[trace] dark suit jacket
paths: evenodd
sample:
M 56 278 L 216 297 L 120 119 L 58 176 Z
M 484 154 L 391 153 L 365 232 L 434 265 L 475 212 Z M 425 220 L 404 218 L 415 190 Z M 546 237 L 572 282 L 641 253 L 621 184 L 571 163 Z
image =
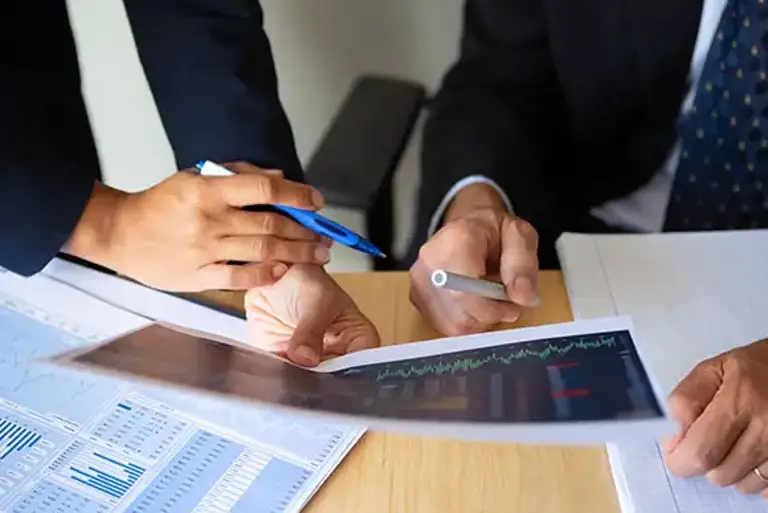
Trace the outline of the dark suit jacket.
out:
M 590 207 L 626 195 L 647 182 L 662 165 L 675 141 L 675 124 L 688 86 L 687 81 L 701 13 L 702 0 L 467 0 L 460 58 L 447 74 L 433 104 L 423 139 L 423 172 L 416 245 L 424 240 L 430 216 L 450 187 L 463 177 L 479 173 L 494 179 L 509 195 L 517 214 L 531 221 L 540 233 L 542 267 L 556 266 L 552 244 L 561 231 L 610 231 L 587 213 Z
M 77 57 L 64 0 L 29 1 L 11 0 L 10 6 L 4 5 L 0 41 L 0 266 L 27 276 L 38 271 L 59 251 L 71 233 L 89 197 L 95 179 L 100 176 L 99 164 L 82 97 Z M 218 161 L 242 160 L 272 168 L 282 168 L 288 177 L 297 181 L 302 176 L 290 127 L 279 101 L 270 45 L 262 28 L 262 13 L 257 0 L 124 0 L 143 67 L 180 169 L 190 167 L 199 159 Z

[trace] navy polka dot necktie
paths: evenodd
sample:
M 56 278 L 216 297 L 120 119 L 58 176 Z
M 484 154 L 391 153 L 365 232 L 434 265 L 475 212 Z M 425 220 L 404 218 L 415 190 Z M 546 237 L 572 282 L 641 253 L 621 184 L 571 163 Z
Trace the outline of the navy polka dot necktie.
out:
M 768 228 L 768 197 L 765 189 L 768 185 L 768 80 L 766 63 L 768 54 L 768 0 L 729 0 L 725 9 L 707 57 L 697 88 L 692 108 L 680 121 L 681 154 L 672 189 L 664 226 L 665 231 Z

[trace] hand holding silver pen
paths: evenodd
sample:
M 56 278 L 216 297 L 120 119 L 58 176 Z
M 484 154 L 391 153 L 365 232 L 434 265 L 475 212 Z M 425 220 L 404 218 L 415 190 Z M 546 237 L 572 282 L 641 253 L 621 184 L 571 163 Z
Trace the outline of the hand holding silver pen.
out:
M 441 269 L 438 269 L 432 272 L 431 279 L 434 286 L 441 288 L 463 292 L 501 301 L 513 302 L 507 294 L 503 284 L 485 279 L 471 277 Z M 538 301 L 530 306 L 538 306 Z
M 473 197 L 474 192 L 494 192 L 491 188 L 480 185 L 476 188 L 470 184 L 455 199 L 439 230 L 420 248 L 418 257 L 410 269 L 411 286 L 410 295 L 411 301 L 430 325 L 445 335 L 458 335 L 486 331 L 501 323 L 507 324 L 516 322 L 525 309 L 538 305 L 538 237 L 534 228 L 528 223 L 505 210 L 487 207 L 493 204 L 492 198 Z

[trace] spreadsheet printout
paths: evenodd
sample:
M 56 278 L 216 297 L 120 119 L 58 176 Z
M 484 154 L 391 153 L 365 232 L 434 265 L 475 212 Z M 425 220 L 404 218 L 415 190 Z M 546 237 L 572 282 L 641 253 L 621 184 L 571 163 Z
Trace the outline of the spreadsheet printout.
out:
M 9 273 L 0 273 L 0 513 L 97 513 L 126 512 L 145 513 L 220 512 L 278 512 L 299 511 L 363 433 L 359 427 L 331 424 L 254 409 L 236 412 L 228 407 L 172 392 L 132 386 L 118 379 L 89 376 L 41 365 L 33 360 L 65 350 L 92 344 L 148 323 L 145 319 L 113 307 L 42 276 L 24 280 Z

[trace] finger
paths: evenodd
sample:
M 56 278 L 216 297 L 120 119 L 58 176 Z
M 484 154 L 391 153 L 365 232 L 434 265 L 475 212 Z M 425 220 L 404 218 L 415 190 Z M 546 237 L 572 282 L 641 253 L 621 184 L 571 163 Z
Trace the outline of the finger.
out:
M 256 263 L 243 265 L 210 264 L 199 269 L 197 273 L 197 278 L 202 289 L 209 290 L 246 290 L 274 283 L 287 272 L 288 268 L 284 263 Z
M 256 174 L 263 173 L 279 177 L 283 177 L 284 175 L 283 171 L 279 169 L 272 169 L 274 168 L 267 169 L 242 161 L 236 161 L 223 164 L 222 166 L 238 174 Z
M 373 325 L 369 325 L 368 327 L 354 332 L 348 336 L 349 340 L 347 346 L 347 353 L 350 353 L 378 347 L 382 344 L 378 332 Z
M 324 201 L 320 192 L 311 186 L 261 173 L 240 173 L 229 177 L 211 177 L 207 179 L 216 183 L 225 202 L 234 207 L 243 207 L 255 205 L 278 204 L 313 210 L 322 208 Z
M 313 307 L 305 311 L 298 320 L 297 325 L 289 341 L 287 353 L 287 357 L 297 363 L 308 367 L 315 366 L 321 361 L 325 334 L 337 313 L 333 304 L 334 294 L 317 294 Z
M 228 236 L 261 235 L 272 235 L 282 239 L 312 241 L 318 242 L 323 239 L 317 234 L 307 229 L 285 216 L 270 212 L 251 212 L 239 209 L 232 209 L 226 214 L 224 228 Z
M 537 306 L 540 301 L 538 293 L 538 259 L 537 255 L 538 243 L 538 235 L 534 228 L 524 220 L 517 218 L 509 221 L 505 221 L 502 226 L 502 248 L 500 270 L 502 280 L 507 289 L 507 293 L 514 302 L 524 306 Z
M 216 242 L 215 259 L 221 261 L 261 262 L 270 261 L 278 261 L 290 263 L 325 264 L 330 260 L 330 251 L 327 245 L 321 242 L 309 242 L 286 240 L 271 236 L 238 236 L 234 237 L 225 237 Z
M 486 327 L 490 327 L 502 322 L 512 323 L 517 321 L 521 313 L 520 307 L 513 303 L 493 300 L 455 291 L 441 291 L 453 295 L 462 311 L 482 325 Z
M 667 442 L 666 452 L 671 452 L 682 439 L 691 425 L 705 409 L 719 389 L 722 383 L 722 374 L 715 360 L 707 360 L 700 363 L 677 385 L 668 398 L 668 409 L 671 416 L 678 424 L 678 432 L 673 439 Z
M 768 497 L 768 481 L 765 480 L 758 475 L 753 468 L 743 479 L 734 485 L 734 489 L 738 492 L 744 494 L 754 494 L 762 492 L 767 499 Z M 768 460 L 755 467 L 758 468 L 762 476 L 768 477 Z
M 665 457 L 666 465 L 672 473 L 680 477 L 690 477 L 704 474 L 720 465 L 743 432 L 747 426 L 746 416 L 735 410 L 735 400 L 721 389 L 711 402 L 693 423 L 679 442 Z
M 741 435 L 719 466 L 708 473 L 707 478 L 715 485 L 724 487 L 733 485 L 745 479 L 755 468 L 768 459 L 768 448 L 764 442 L 764 435 L 763 428 L 756 423 L 751 423 Z
M 331 326 L 330 331 L 326 333 L 324 347 L 324 354 L 341 355 L 375 347 L 379 347 L 381 343 L 379 335 L 374 326 L 359 312 L 352 313 L 358 318 L 353 325 L 340 326 L 338 327 Z

